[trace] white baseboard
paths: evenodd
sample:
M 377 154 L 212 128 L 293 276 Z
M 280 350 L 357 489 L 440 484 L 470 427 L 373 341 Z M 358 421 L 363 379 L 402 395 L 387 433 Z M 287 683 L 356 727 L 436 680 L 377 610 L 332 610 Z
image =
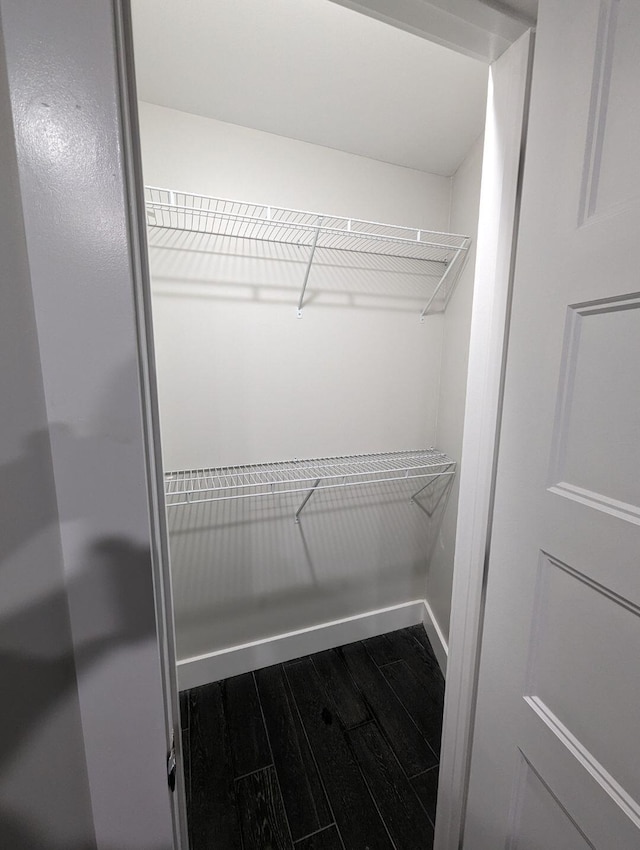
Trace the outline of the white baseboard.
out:
M 426 598 L 423 602 L 423 617 L 422 621 L 425 631 L 433 649 L 442 672 L 446 679 L 446 673 L 448 654 L 448 643 L 439 625 Z
M 180 690 L 184 690 L 286 661 L 317 652 L 422 623 L 431 642 L 440 666 L 446 670 L 446 643 L 426 601 L 420 599 L 282 634 L 183 660 L 178 662 L 178 682 Z

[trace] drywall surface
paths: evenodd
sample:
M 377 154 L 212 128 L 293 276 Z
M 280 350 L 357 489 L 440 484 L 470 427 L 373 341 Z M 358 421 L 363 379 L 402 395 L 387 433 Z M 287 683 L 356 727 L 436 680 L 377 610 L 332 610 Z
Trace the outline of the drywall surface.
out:
M 32 442 L 13 445 L 10 456 L 34 464 L 45 458 L 37 480 L 17 482 L 30 488 L 23 501 L 47 513 L 52 505 L 37 506 L 39 498 L 53 500 L 43 408 L 46 404 L 64 571 L 64 591 L 52 560 L 61 554 L 57 541 L 33 540 L 31 558 L 39 556 L 53 573 L 24 629 L 33 642 L 26 650 L 42 686 L 73 674 L 62 622 L 57 643 L 47 640 L 48 605 L 69 606 L 86 767 L 66 771 L 65 734 L 59 740 L 58 758 L 38 758 L 37 741 L 49 741 L 49 724 L 75 724 L 78 704 L 60 688 L 55 700 L 49 695 L 49 705 L 28 704 L 24 721 L 32 711 L 35 744 L 29 753 L 21 754 L 23 808 L 39 804 L 61 807 L 56 820 L 36 827 L 42 830 L 33 844 L 42 850 L 78 850 L 95 846 L 91 836 L 69 834 L 82 827 L 87 775 L 97 849 L 166 850 L 172 846 L 171 808 L 166 776 L 167 745 L 150 547 L 150 521 L 146 475 L 130 245 L 128 239 L 112 3 L 86 4 L 65 0 L 53 4 L 40 0 L 24 4 L 0 0 L 28 261 L 40 353 L 44 398 L 38 397 Z M 21 362 L 17 347 L 2 358 L 2 369 Z M 27 778 L 36 765 L 43 777 L 26 789 Z M 27 840 L 1 841 L 3 846 L 30 847 Z M 4 704 L 22 696 L 19 692 L 3 694 Z M 53 828 L 66 831 L 60 841 Z M 74 809 L 66 795 L 76 796 Z M 20 600 L 12 600 L 18 616 Z M 8 506 L 17 511 L 16 498 Z
M 473 241 L 467 262 L 444 316 L 444 326 L 441 381 L 439 399 L 436 443 L 440 448 L 459 462 L 461 457 L 467 375 L 479 204 L 483 145 L 482 137 L 477 141 L 452 179 L 451 229 L 471 236 Z M 444 634 L 448 636 L 450 615 L 456 531 L 459 469 L 450 492 L 430 564 L 427 583 L 427 596 L 435 617 Z
M 442 324 L 440 315 L 417 321 L 424 298 L 414 268 L 409 275 L 382 275 L 373 267 L 344 268 L 351 260 L 334 252 L 329 266 L 311 270 L 303 319 L 295 318 L 309 250 L 243 247 L 243 256 L 207 251 L 206 241 L 182 235 L 151 249 L 155 328 L 165 469 L 176 469 L 404 449 L 430 445 L 434 442 Z M 447 179 L 167 109 L 141 103 L 141 128 L 145 182 L 169 188 L 435 229 L 447 229 L 450 185 Z
M 169 509 L 169 518 L 178 658 L 183 660 L 228 647 L 424 597 L 427 566 L 442 516 L 441 506 L 429 515 L 409 501 L 420 485 L 400 482 L 325 491 L 314 495 L 296 524 L 293 517 L 305 494 L 204 504 Z M 427 505 L 436 504 L 444 486 L 442 478 L 421 501 Z
M 140 98 L 147 102 L 419 170 L 451 176 L 483 127 L 486 95 L 487 65 L 383 22 L 330 2 L 271 0 L 265 4 L 254 0 L 190 0 L 186 8 L 182 0 L 136 0 L 133 6 L 137 85 Z
M 349 260 L 335 255 L 325 266 L 312 270 L 303 319 L 295 317 L 308 252 L 296 255 L 287 245 L 271 254 L 251 244 L 239 259 L 185 234 L 159 241 L 151 234 L 151 260 L 154 322 L 165 469 L 178 469 L 418 448 L 435 444 L 443 316 L 418 318 L 425 297 L 415 272 L 385 276 L 373 265 L 344 267 Z M 422 596 L 435 519 L 409 503 L 409 485 L 319 494 L 308 504 L 299 527 L 292 520 L 301 497 L 247 500 L 191 509 L 169 509 L 178 651 L 180 659 Z M 144 177 L 149 185 L 439 230 L 448 229 L 450 183 L 448 179 L 143 103 L 140 108 Z
M 447 230 L 450 192 L 450 178 L 389 164 L 376 160 L 147 103 L 140 102 L 140 115 L 145 177 L 145 183 L 196 193 L 369 219 L 403 225 Z
M 0 254 L 2 261 L 0 288 L 0 395 L 3 401 L 0 422 L 0 665 L 2 672 L 0 775 L 0 845 L 27 850 L 67 847 L 91 850 L 95 845 L 64 572 L 43 385 L 26 246 L 3 43 L 0 38 L 0 197 Z

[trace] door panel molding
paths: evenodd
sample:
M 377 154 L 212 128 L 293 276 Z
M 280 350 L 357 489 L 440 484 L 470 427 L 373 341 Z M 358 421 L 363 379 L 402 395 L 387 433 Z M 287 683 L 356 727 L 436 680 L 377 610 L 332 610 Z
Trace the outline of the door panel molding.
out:
M 574 819 L 528 759 L 523 752 L 519 750 L 519 762 L 514 783 L 514 791 L 506 850 L 526 850 L 528 844 L 523 845 L 519 840 L 519 836 L 524 827 L 525 806 L 528 801 L 527 794 L 532 795 L 532 786 L 535 791 L 542 792 L 547 801 L 551 801 L 556 813 L 561 816 L 552 819 L 556 822 L 550 823 L 547 817 L 542 825 L 537 817 L 535 826 L 549 832 L 543 839 L 546 847 L 557 846 L 558 839 L 557 830 L 569 827 L 572 833 L 572 843 L 576 850 L 597 850 Z M 563 850 L 569 850 L 563 840 Z M 563 838 L 568 838 L 566 831 Z M 540 835 L 536 838 L 540 842 Z
M 640 309 L 640 298 L 635 292 L 606 299 L 596 299 L 567 307 L 557 403 L 551 447 L 549 491 L 629 521 L 640 524 L 640 488 L 625 454 L 636 430 L 640 433 L 640 400 L 636 410 L 629 405 L 634 394 L 637 366 L 633 356 L 625 357 L 625 346 L 629 344 L 622 335 L 603 330 L 601 340 L 593 336 L 595 317 L 606 317 L 610 325 L 612 316 L 619 313 L 625 317 L 628 311 Z M 583 452 L 584 457 L 571 459 L 572 449 L 575 456 L 575 447 L 572 443 L 573 429 L 576 425 L 583 442 L 593 429 L 596 416 L 601 416 L 600 427 L 609 431 L 612 420 L 617 420 L 616 439 L 611 441 L 609 452 L 598 452 L 593 445 Z M 576 391 L 590 395 L 598 365 L 616 375 L 617 384 L 613 381 L 604 382 L 608 396 L 600 399 L 594 410 L 584 411 L 576 403 Z M 604 487 L 587 486 L 587 480 L 572 481 L 571 465 L 579 467 L 579 474 L 589 477 L 588 466 L 597 467 L 596 477 L 607 480 Z M 638 487 L 638 504 L 618 497 L 616 492 L 602 493 L 606 486 L 613 490 L 618 487 L 630 495 L 629 488 Z M 588 346 L 600 346 L 595 365 Z M 627 440 L 622 439 L 621 424 L 625 425 L 630 433 Z M 602 444 L 602 435 L 591 434 L 592 442 Z M 616 483 L 615 477 L 620 474 L 628 476 L 630 480 Z M 584 363 L 590 353 L 592 361 L 590 367 Z M 635 336 L 636 329 L 633 325 L 630 335 Z M 607 357 L 612 361 L 607 367 Z M 616 371 L 616 364 L 623 368 Z
M 514 790 L 521 753 L 594 847 L 633 850 L 640 845 L 640 787 L 637 724 L 640 684 L 635 672 L 640 651 L 640 573 L 638 569 L 640 488 L 640 399 L 637 392 L 640 357 L 640 318 L 637 279 L 639 262 L 640 166 L 633 140 L 640 139 L 640 114 L 636 108 L 640 91 L 640 6 L 628 0 L 541 0 L 507 363 L 499 451 L 464 847 L 473 850 L 526 846 L 528 850 L 573 849 L 575 837 L 557 821 L 557 837 L 543 823 L 556 817 L 557 803 L 533 790 L 537 819 L 514 820 Z M 593 204 L 587 228 L 577 221 L 582 192 L 582 205 Z M 598 94 L 594 97 L 591 73 L 596 61 Z M 592 182 L 585 190 L 585 150 Z
M 589 749 L 585 747 L 561 720 L 554 713 L 544 701 L 535 696 L 525 696 L 524 701 L 577 762 L 611 798 L 640 829 L 640 805 L 604 767 Z
M 595 46 L 589 120 L 588 126 L 578 224 L 583 225 L 594 215 L 597 205 L 598 184 L 600 172 L 604 134 L 609 96 L 614 51 L 618 6 L 618 0 L 600 0 L 599 20 Z
M 640 795 L 635 759 L 620 731 L 633 725 L 637 711 L 635 681 L 631 674 L 618 688 L 617 699 L 609 707 L 608 694 L 614 691 L 618 680 L 616 665 L 619 659 L 618 635 L 622 636 L 631 653 L 640 656 L 640 606 L 620 596 L 581 571 L 544 552 L 539 556 L 522 696 L 532 707 L 540 709 L 555 730 L 562 729 L 561 739 L 578 741 L 585 759 L 600 766 L 615 783 L 630 801 Z M 601 722 L 603 706 L 606 710 L 606 722 Z M 572 730 L 565 724 L 566 718 L 571 718 Z
M 635 121 L 627 109 L 619 114 L 619 104 L 625 101 L 624 93 L 618 89 L 629 77 L 640 73 L 636 47 L 632 41 L 633 20 L 626 20 L 630 2 L 635 5 L 635 0 L 600 0 L 598 26 L 593 57 L 593 73 L 579 214 L 579 226 L 608 217 L 618 215 L 640 201 L 640 193 L 634 190 L 635 180 L 614 181 L 606 198 L 607 179 L 612 163 L 621 158 L 632 156 L 640 140 L 640 120 Z M 625 125 L 627 139 L 621 140 L 620 128 Z M 617 123 L 617 127 L 611 130 L 609 123 Z

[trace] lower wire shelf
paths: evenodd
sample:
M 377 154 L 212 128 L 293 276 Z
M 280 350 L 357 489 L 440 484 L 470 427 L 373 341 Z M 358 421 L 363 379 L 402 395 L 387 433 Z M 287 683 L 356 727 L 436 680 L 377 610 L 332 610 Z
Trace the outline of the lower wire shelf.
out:
M 412 500 L 437 477 L 455 474 L 455 461 L 442 452 L 430 449 L 310 459 L 205 469 L 182 470 L 165 474 L 166 507 L 302 492 L 307 493 L 295 515 L 296 522 L 309 499 L 316 490 L 338 488 L 393 481 L 428 479 L 413 496 Z

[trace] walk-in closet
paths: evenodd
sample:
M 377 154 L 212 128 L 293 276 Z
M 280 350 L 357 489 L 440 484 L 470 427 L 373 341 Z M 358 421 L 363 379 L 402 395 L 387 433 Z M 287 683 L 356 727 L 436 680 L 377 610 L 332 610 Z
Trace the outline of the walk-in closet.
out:
M 329 0 L 220 0 L 191 2 L 134 0 L 134 44 L 159 405 L 190 848 L 428 848 L 433 840 L 446 664 L 488 74 L 488 64 Z

